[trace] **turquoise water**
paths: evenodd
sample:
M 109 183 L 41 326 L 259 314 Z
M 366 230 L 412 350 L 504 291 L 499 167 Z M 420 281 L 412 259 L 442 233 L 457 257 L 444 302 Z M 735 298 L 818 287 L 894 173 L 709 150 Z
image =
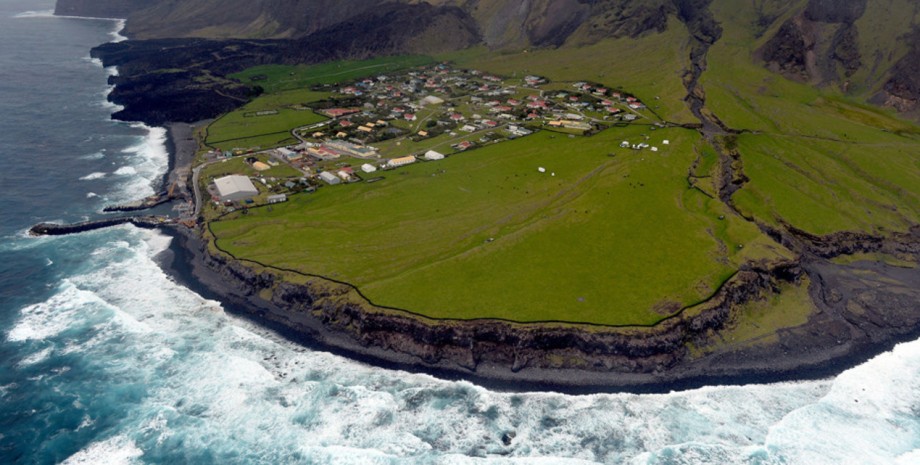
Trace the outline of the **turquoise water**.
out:
M 156 256 L 168 247 L 170 239 L 156 232 L 125 227 L 60 238 L 29 238 L 23 233 L 33 223 L 44 220 L 76 220 L 101 216 L 103 205 L 149 194 L 167 165 L 163 130 L 109 121 L 112 106 L 105 103 L 107 71 L 87 56 L 90 47 L 116 38 L 117 21 L 51 18 L 52 2 L 0 1 L 0 183 L 6 196 L 0 204 L 0 440 L 0 463 L 143 464 L 621 464 L 920 464 L 920 342 L 907 343 L 831 380 L 756 386 L 715 387 L 662 395 L 619 394 L 572 396 L 550 393 L 515 394 L 492 392 L 475 385 L 371 367 L 330 354 L 304 349 L 224 312 L 219 302 L 206 300 L 174 282 L 157 265 Z

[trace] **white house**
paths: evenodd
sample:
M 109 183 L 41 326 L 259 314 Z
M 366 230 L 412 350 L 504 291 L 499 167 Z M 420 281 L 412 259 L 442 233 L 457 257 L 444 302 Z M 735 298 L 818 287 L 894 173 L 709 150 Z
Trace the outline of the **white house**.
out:
M 361 166 L 362 171 L 366 173 L 371 173 L 377 171 L 377 168 L 370 164 L 366 163 Z

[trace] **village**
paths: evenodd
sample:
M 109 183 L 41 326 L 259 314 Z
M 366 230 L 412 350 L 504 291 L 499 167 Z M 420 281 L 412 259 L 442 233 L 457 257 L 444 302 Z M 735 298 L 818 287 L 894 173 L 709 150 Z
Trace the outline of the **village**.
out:
M 231 212 L 241 206 L 283 203 L 289 194 L 346 183 L 381 181 L 386 171 L 421 162 L 435 162 L 481 147 L 528 136 L 537 131 L 552 131 L 568 137 L 590 136 L 606 129 L 642 121 L 655 127 L 644 103 L 633 95 L 590 82 L 552 82 L 542 76 L 502 77 L 474 70 L 456 69 L 443 63 L 389 75 L 380 75 L 338 85 L 316 85 L 312 90 L 329 93 L 328 99 L 295 105 L 297 109 L 325 116 L 327 120 L 290 130 L 298 144 L 275 148 L 247 147 L 208 151 L 203 166 L 208 180 L 207 189 L 215 205 Z M 659 150 L 644 141 L 623 141 L 621 147 L 637 150 Z M 208 168 L 231 159 L 243 159 L 238 170 Z M 255 119 L 272 113 L 263 111 L 249 116 Z

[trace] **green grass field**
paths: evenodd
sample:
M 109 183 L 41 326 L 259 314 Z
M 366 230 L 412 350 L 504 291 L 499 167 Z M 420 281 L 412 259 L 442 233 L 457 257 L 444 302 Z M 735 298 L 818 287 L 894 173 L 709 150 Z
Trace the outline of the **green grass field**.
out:
M 752 224 L 725 216 L 724 206 L 687 187 L 686 168 L 696 156 L 694 148 L 698 138 L 695 132 L 675 129 L 653 134 L 673 140 L 671 146 L 657 153 L 610 148 L 624 138 L 640 139 L 641 128 L 611 130 L 593 137 L 571 139 L 546 132 L 452 157 L 440 162 L 423 163 L 384 173 L 382 182 L 322 188 L 315 194 L 298 196 L 270 212 L 262 209 L 210 223 L 219 247 L 237 257 L 353 283 L 375 304 L 412 310 L 435 318 L 503 318 L 518 321 L 556 320 L 615 325 L 653 324 L 684 306 L 708 297 L 744 261 L 779 257 L 786 252 L 768 242 Z
M 267 109 L 265 104 L 257 99 L 253 106 L 247 105 L 235 111 L 225 115 L 210 125 L 208 131 L 207 144 L 222 150 L 228 150 L 232 148 L 269 148 L 296 143 L 295 139 L 290 132 L 292 128 L 320 122 L 329 119 L 310 110 L 298 110 L 282 107 L 272 108 L 277 114 L 256 117 L 253 113 Z
M 293 128 L 323 121 L 328 119 L 309 110 L 296 109 L 297 106 L 321 100 L 330 96 L 330 92 L 318 92 L 310 90 L 312 85 L 337 83 L 432 63 L 432 58 L 421 56 L 381 57 L 374 60 L 338 62 L 314 65 L 285 66 L 280 64 L 255 67 L 230 76 L 243 82 L 263 87 L 265 93 L 243 107 L 221 117 L 209 126 L 206 144 L 224 150 L 235 148 L 270 148 L 296 143 L 296 139 L 289 132 Z M 274 115 L 255 116 L 258 111 L 277 111 Z M 261 80 L 252 81 L 252 76 L 263 76 Z
M 434 58 L 423 56 L 401 56 L 399 57 L 385 57 L 359 61 L 342 61 L 312 65 L 269 65 L 253 67 L 242 72 L 230 75 L 231 78 L 238 79 L 243 82 L 261 86 L 268 95 L 288 90 L 296 90 L 307 89 L 316 84 L 332 84 L 351 81 L 356 79 L 384 74 L 391 72 L 434 63 Z M 251 80 L 255 76 L 263 76 L 261 80 Z

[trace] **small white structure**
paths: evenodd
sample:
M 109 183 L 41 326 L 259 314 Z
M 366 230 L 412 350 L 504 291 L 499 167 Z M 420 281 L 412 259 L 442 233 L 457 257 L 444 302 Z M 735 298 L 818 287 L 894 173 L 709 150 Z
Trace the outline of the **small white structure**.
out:
M 370 164 L 366 163 L 361 166 L 362 171 L 366 173 L 371 173 L 377 171 L 377 168 Z
M 282 203 L 287 201 L 287 197 L 286 194 L 279 194 L 277 195 L 272 195 L 267 198 L 267 202 L 270 204 Z
M 652 148 L 651 146 L 651 151 L 654 152 L 658 152 L 658 147 L 653 146 Z
M 427 160 L 432 161 L 437 160 L 441 160 L 445 158 L 445 155 L 433 150 L 430 150 L 424 154 L 424 158 Z
M 438 97 L 431 95 L 429 95 L 421 100 L 421 105 L 436 105 L 444 103 L 444 100 Z
M 625 148 L 629 148 L 630 146 L 630 145 L 629 141 L 625 141 L 625 140 L 621 142 L 620 147 Z
M 669 143 L 669 140 L 663 140 L 663 145 L 669 145 L 670 141 Z
M 410 156 L 403 157 L 391 159 L 387 162 L 388 167 L 393 168 L 407 165 L 416 162 L 416 158 L 410 155 Z
M 296 154 L 297 153 L 293 151 L 284 147 L 282 147 L 275 149 L 275 150 L 277 154 L 286 159 L 288 159 Z
M 547 172 L 545 171 L 547 170 L 543 167 L 538 167 L 538 172 L 543 173 Z
M 221 200 L 226 201 L 236 201 L 248 199 L 259 194 L 258 190 L 247 176 L 237 175 L 231 175 L 216 179 L 214 182 Z
M 320 173 L 319 177 L 328 184 L 332 185 L 336 185 L 341 183 L 341 179 L 334 174 L 325 170 L 324 172 Z

